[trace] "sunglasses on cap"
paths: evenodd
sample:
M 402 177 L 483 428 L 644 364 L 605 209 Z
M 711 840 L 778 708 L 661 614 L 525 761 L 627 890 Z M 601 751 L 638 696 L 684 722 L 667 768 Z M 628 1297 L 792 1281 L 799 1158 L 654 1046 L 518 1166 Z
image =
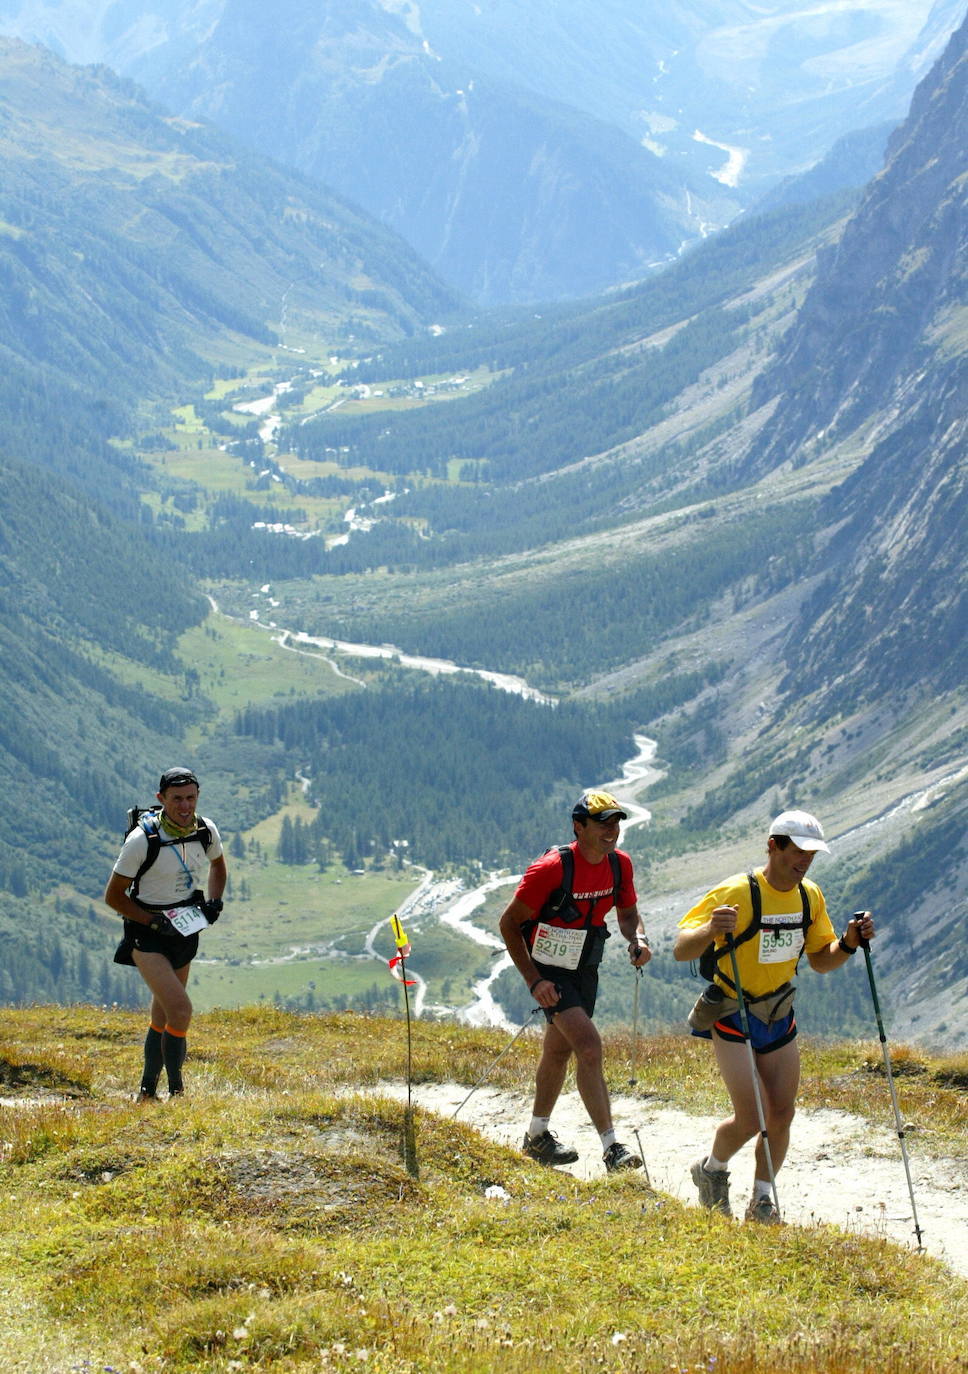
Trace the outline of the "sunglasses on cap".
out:
M 162 774 L 157 791 L 161 792 L 171 787 L 176 786 L 194 785 L 199 786 L 198 777 L 189 769 L 171 769 Z

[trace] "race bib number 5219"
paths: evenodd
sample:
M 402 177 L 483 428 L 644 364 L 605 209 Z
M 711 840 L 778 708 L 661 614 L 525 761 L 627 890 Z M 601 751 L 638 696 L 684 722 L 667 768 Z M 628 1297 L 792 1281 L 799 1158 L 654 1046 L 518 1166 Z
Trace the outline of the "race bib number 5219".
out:
M 535 962 L 573 970 L 578 968 L 587 933 L 584 929 L 559 928 L 543 922 L 538 924 L 531 953 Z

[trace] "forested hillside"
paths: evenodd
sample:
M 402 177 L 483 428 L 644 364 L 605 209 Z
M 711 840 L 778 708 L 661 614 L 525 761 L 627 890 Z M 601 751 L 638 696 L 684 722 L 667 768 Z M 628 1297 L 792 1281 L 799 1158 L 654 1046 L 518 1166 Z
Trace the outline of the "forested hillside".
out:
M 307 334 L 322 348 L 343 332 L 377 340 L 412 332 L 422 320 L 454 310 L 455 300 L 399 240 L 323 190 L 241 149 L 210 126 L 174 118 L 105 68 L 70 68 L 39 48 L 0 38 L 0 77 L 4 99 L 0 171 L 3 187 L 0 275 L 4 287 L 0 318 L 0 346 L 7 357 L 51 373 L 52 381 L 83 375 L 92 395 L 128 402 L 238 367 L 253 345 L 302 345 Z
M 116 931 L 97 901 L 130 804 L 151 801 L 158 768 L 184 750 L 185 731 L 213 714 L 190 663 L 178 656 L 179 639 L 208 609 L 191 568 L 219 557 L 217 536 L 195 558 L 181 527 L 192 499 L 140 457 L 157 449 L 156 421 L 187 390 L 204 391 L 217 371 L 240 372 L 280 333 L 329 341 L 345 329 L 378 339 L 409 332 L 454 300 L 397 240 L 334 198 L 233 148 L 213 130 L 172 120 L 106 69 L 71 69 L 40 49 L 0 39 L 2 122 L 0 217 L 0 486 L 0 638 L 0 786 L 20 804 L 0 815 L 0 998 L 128 1000 L 135 989 L 103 956 Z M 249 811 L 237 791 L 234 812 L 250 824 L 273 800 L 273 781 Z M 266 539 L 250 533 L 250 567 Z M 45 914 L 23 935 L 24 910 Z M 217 779 L 210 791 L 215 802 L 232 788 Z

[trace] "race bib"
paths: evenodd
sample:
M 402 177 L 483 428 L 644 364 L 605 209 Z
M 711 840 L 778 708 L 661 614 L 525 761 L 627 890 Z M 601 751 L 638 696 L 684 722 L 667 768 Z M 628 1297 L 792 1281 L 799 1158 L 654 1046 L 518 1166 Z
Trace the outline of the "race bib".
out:
M 199 908 L 192 906 L 169 909 L 163 913 L 173 927 L 183 936 L 189 936 L 206 928 L 209 923 Z
M 535 939 L 531 951 L 532 957 L 535 962 L 573 970 L 578 967 L 588 932 L 584 929 L 573 929 L 557 927 L 544 923 L 539 923 L 536 929 Z
M 797 959 L 803 946 L 803 933 L 800 924 L 794 929 L 780 929 L 784 925 L 789 926 L 800 918 L 800 912 L 774 915 L 762 915 L 762 928 L 759 934 L 759 947 L 758 960 L 760 964 L 784 963 Z

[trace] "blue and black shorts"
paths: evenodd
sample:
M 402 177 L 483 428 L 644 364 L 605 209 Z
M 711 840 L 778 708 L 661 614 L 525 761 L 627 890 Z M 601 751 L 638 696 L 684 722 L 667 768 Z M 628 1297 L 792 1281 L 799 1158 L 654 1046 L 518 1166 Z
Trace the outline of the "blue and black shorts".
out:
M 795 1018 L 795 1014 L 792 1010 L 788 1015 L 768 1024 L 749 1012 L 750 1038 L 753 1050 L 759 1054 L 768 1054 L 791 1042 L 798 1034 Z M 692 1031 L 692 1035 L 698 1038 L 711 1039 L 713 1031 L 722 1040 L 742 1043 L 745 1038 L 741 1015 L 738 1011 L 715 1022 L 712 1031 Z

